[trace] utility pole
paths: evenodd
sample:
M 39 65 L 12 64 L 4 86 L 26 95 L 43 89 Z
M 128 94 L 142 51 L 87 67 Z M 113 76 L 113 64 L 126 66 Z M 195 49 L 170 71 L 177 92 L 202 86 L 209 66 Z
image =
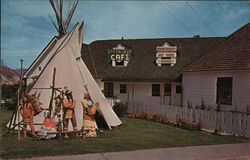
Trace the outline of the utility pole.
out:
M 18 121 L 17 123 L 21 122 L 20 121 L 20 113 L 19 115 L 20 111 L 20 104 L 21 98 L 20 98 L 22 94 L 23 79 L 23 59 L 20 59 L 21 65 L 20 81 L 19 89 L 18 90 L 18 103 L 17 107 L 18 107 L 17 111 L 16 115 L 17 114 Z M 20 129 L 20 124 L 18 124 L 18 139 L 20 142 L 21 138 Z
M 23 59 L 20 59 L 21 63 L 21 71 L 20 75 L 21 85 L 23 85 Z
M 2 76 L 2 72 L 0 72 L 0 100 L 2 100 L 2 87 L 3 83 Z M 1 71 L 3 69 L 2 66 L 3 66 L 3 62 L 1 58 L 1 53 L 0 56 L 0 65 Z

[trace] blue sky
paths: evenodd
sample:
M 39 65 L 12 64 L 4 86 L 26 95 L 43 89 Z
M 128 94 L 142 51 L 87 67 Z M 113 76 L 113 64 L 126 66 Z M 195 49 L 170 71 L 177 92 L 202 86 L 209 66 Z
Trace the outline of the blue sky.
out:
M 71 22 L 71 26 L 80 20 L 84 20 L 84 32 L 83 41 L 88 44 L 95 40 L 102 39 L 119 39 L 122 37 L 126 39 L 151 38 L 189 37 L 196 35 L 203 37 L 218 36 L 227 36 L 238 29 L 242 26 L 250 21 L 250 3 L 246 1 L 89 1 L 79 0 L 79 2 Z M 24 67 L 27 68 L 33 61 L 57 32 L 49 19 L 49 15 L 53 18 L 55 18 L 52 8 L 47 0 L 1 0 L 1 58 L 4 60 L 4 64 L 12 68 L 20 68 L 20 59 L 24 59 Z M 64 5 L 67 12 L 68 0 Z

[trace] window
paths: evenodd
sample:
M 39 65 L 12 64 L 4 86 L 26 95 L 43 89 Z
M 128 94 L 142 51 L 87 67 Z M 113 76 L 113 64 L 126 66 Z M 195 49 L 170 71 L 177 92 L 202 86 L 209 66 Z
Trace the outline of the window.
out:
M 152 96 L 160 96 L 160 84 L 152 84 Z
M 171 84 L 165 84 L 164 87 L 164 95 L 166 96 L 170 96 L 171 94 Z
M 128 93 L 126 92 L 127 88 L 127 85 L 125 84 L 120 84 L 120 93 Z
M 124 66 L 124 61 L 120 61 L 122 62 L 115 62 L 115 65 L 118 66 Z
M 216 103 L 219 104 L 232 104 L 232 77 L 218 77 L 217 80 L 217 90 Z
M 161 64 L 161 66 L 171 66 L 171 64 Z
M 181 94 L 182 92 L 182 86 L 180 85 L 176 85 L 176 93 L 177 93 Z
M 107 97 L 113 97 L 113 82 L 104 82 L 104 95 Z

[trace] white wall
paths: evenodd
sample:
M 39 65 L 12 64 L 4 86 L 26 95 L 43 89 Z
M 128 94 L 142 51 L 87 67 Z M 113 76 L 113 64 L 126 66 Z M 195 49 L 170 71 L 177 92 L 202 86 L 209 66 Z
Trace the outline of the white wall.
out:
M 201 105 L 202 98 L 206 106 L 216 107 L 216 85 L 217 77 L 231 77 L 233 78 L 232 99 L 232 105 L 224 105 L 223 108 L 228 109 L 235 109 L 237 105 L 238 110 L 242 111 L 246 111 L 247 106 L 250 105 L 250 71 L 212 71 L 208 72 L 189 72 L 183 73 L 183 106 L 187 106 L 187 105 L 188 100 L 193 106 L 197 105 Z
M 114 92 L 114 96 L 120 99 L 123 103 L 130 101 L 137 102 L 150 103 L 157 104 L 161 104 L 170 105 L 170 97 L 171 99 L 171 105 L 181 106 L 181 94 L 176 94 L 176 90 L 175 83 L 172 83 L 171 96 L 164 96 L 164 83 L 160 82 L 113 82 Z M 152 96 L 151 89 L 152 91 L 152 84 L 160 84 L 160 96 Z M 120 93 L 120 84 L 126 84 L 127 86 L 127 93 Z M 96 80 L 101 89 L 103 89 L 103 85 L 104 83 L 100 80 Z
M 114 82 L 114 95 L 118 97 L 122 102 L 125 102 L 130 100 L 138 102 L 145 102 L 160 103 L 161 97 L 159 96 L 151 96 L 151 91 L 152 83 L 150 82 Z M 120 91 L 120 84 L 127 84 L 127 93 L 125 94 L 121 94 Z M 159 82 L 158 84 L 160 84 Z
M 172 83 L 172 86 L 171 93 L 172 91 L 171 96 L 171 105 L 174 106 L 181 106 L 182 96 L 180 93 L 176 93 L 176 85 L 178 84 L 182 84 L 180 83 Z
M 99 87 L 103 92 L 104 89 L 104 84 L 101 79 L 95 79 L 96 82 Z

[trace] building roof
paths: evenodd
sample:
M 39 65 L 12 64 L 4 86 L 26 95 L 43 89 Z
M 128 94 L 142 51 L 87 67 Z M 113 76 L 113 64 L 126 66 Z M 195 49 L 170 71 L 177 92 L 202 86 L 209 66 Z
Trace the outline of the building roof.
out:
M 215 47 L 213 47 L 209 50 L 202 56 L 194 62 L 187 66 L 184 70 L 185 71 L 208 71 L 229 70 L 249 70 L 250 68 L 250 23 L 248 23 L 242 27 L 238 30 L 233 33 L 218 45 Z
M 181 72 L 185 66 L 189 64 L 196 59 L 202 55 L 206 51 L 218 44 L 226 38 L 220 37 L 196 37 L 190 38 L 171 38 L 149 39 L 130 39 L 108 40 L 98 40 L 91 43 L 89 45 L 83 44 L 82 49 L 82 57 L 85 63 L 92 74 L 94 78 L 99 78 L 105 81 L 152 81 L 156 82 L 167 81 L 175 81 L 181 76 Z M 162 46 L 166 41 L 172 46 L 177 46 L 177 53 L 176 64 L 173 66 L 157 66 L 155 62 L 156 60 L 156 46 Z M 116 45 L 121 44 L 128 48 L 132 49 L 132 57 L 126 67 L 113 67 L 109 61 L 108 50 L 112 48 L 118 46 Z
M 99 78 L 105 81 L 153 81 L 157 82 L 164 81 L 175 81 L 181 76 L 181 72 L 184 67 L 202 55 L 206 51 L 220 42 L 226 38 L 220 37 L 196 37 L 191 38 L 172 38 L 150 39 L 131 39 L 109 40 L 101 40 L 95 41 L 89 44 L 90 45 L 83 44 L 82 51 L 82 56 L 85 63 L 92 74 L 95 78 Z M 157 66 L 155 62 L 156 60 L 156 46 L 162 46 L 166 41 L 172 46 L 177 46 L 177 53 L 176 64 L 173 66 Z M 129 62 L 127 67 L 113 67 L 109 61 L 108 50 L 112 48 L 118 46 L 116 45 L 121 44 L 128 48 L 132 49 L 132 57 Z

